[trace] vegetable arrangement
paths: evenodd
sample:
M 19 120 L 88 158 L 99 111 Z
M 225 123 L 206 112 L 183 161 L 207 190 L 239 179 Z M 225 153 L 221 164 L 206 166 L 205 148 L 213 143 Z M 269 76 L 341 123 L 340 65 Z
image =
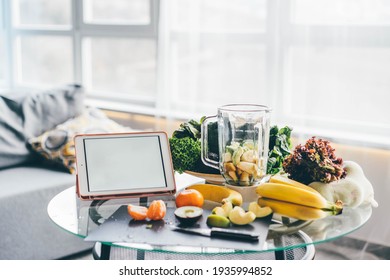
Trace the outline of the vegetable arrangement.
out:
M 267 174 L 273 175 L 278 174 L 283 174 L 291 179 L 315 189 L 327 200 L 334 203 L 340 200 L 347 206 L 356 207 L 364 203 L 369 203 L 375 208 L 378 204 L 374 198 L 374 193 L 372 185 L 365 176 L 361 168 L 357 163 L 348 161 L 344 162 L 342 158 L 336 156 L 335 150 L 327 140 L 318 139 L 314 136 L 310 138 L 303 144 L 297 145 L 292 152 L 291 134 L 292 129 L 287 126 L 280 128 L 275 125 L 270 128 L 269 149 L 267 167 Z M 174 168 L 177 172 L 181 173 L 187 170 L 197 172 L 219 174 L 219 170 L 204 165 L 201 159 L 201 128 L 202 118 L 199 122 L 192 120 L 181 124 L 179 129 L 174 132 L 169 140 Z M 224 172 L 230 176 L 234 182 L 240 185 L 249 185 L 250 181 L 260 176 L 256 164 L 256 149 L 253 142 L 232 143 L 223 154 Z M 211 123 L 208 128 L 209 142 L 209 151 L 214 147 L 214 152 L 218 157 L 218 138 L 217 125 Z
M 201 125 L 205 117 L 202 117 L 199 122 L 195 120 L 190 120 L 181 124 L 179 128 L 173 132 L 172 136 L 169 140 L 174 170 L 181 174 L 186 170 L 204 173 L 215 174 L 219 174 L 219 170 L 204 165 L 201 159 L 201 145 L 200 141 L 201 133 Z M 269 148 L 269 154 L 267 166 L 267 174 L 275 174 L 281 172 L 283 168 L 282 164 L 285 157 L 291 153 L 291 128 L 287 126 L 280 128 L 276 125 L 271 127 L 270 131 Z M 209 124 L 208 131 L 209 157 L 218 162 L 218 127 L 216 122 Z M 241 173 L 235 176 L 231 173 L 235 181 L 239 181 Z M 243 180 L 243 185 L 247 185 L 248 181 L 244 173 Z M 245 160 L 244 156 L 244 161 L 252 162 L 249 160 Z M 231 154 L 233 156 L 233 149 Z M 236 152 L 236 159 L 238 159 Z M 230 160 L 223 160 L 226 162 Z M 255 171 L 252 175 L 255 175 Z M 250 153 L 245 154 L 249 155 Z
M 321 194 L 326 200 L 334 203 L 338 201 L 342 201 L 344 205 L 354 208 L 364 204 L 370 204 L 374 207 L 379 206 L 374 197 L 374 193 L 373 186 L 365 176 L 362 169 L 356 162 L 348 161 L 344 162 L 342 158 L 336 157 L 335 150 L 328 141 L 312 137 L 306 141 L 304 145 L 298 144 L 292 154 L 286 157 L 283 163 L 283 168 L 290 178 L 299 182 L 307 185 Z

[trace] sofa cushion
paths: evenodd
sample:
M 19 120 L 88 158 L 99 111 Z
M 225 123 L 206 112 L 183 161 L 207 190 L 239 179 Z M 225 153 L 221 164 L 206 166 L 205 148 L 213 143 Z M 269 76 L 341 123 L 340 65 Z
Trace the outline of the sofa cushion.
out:
M 71 119 L 61 124 L 37 137 L 32 138 L 28 141 L 32 148 L 34 150 L 45 158 L 50 160 L 54 164 L 61 166 L 71 173 L 75 173 L 76 169 L 75 163 L 76 159 L 75 157 L 74 136 L 78 134 L 93 134 L 102 133 L 125 132 L 130 132 L 132 129 L 121 125 L 110 119 L 100 110 L 96 108 L 87 108 L 83 114 L 73 119 Z
M 28 139 L 37 136 L 63 122 L 82 113 L 84 107 L 83 102 L 83 92 L 81 87 L 77 85 L 70 85 L 65 87 L 39 92 L 11 94 L 11 93 L 0 95 L 0 169 L 7 168 L 29 162 L 33 159 L 33 155 L 26 145 Z
M 37 136 L 61 123 L 82 113 L 84 108 L 84 101 L 83 103 L 84 95 L 81 86 L 77 85 L 71 85 L 64 87 L 28 95 L 23 101 L 22 105 L 23 109 L 24 131 L 27 139 L 31 137 Z
M 4 187 L 0 189 L 0 197 L 10 197 L 33 192 L 45 189 L 49 189 L 53 186 L 64 187 L 69 187 L 75 184 L 75 176 L 64 172 L 55 168 L 50 168 L 31 165 L 23 165 L 5 169 L 0 172 L 0 181 Z

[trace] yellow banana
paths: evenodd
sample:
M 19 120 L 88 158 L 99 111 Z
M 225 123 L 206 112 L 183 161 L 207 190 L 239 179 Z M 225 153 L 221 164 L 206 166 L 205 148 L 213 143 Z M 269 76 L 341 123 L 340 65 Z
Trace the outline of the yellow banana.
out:
M 299 188 L 307 190 L 311 192 L 317 193 L 317 191 L 313 188 L 311 187 L 294 180 L 288 178 L 278 174 L 275 174 L 270 178 L 269 183 L 274 183 L 290 185 Z
M 223 203 L 227 201 L 230 201 L 234 206 L 238 206 L 242 205 L 242 200 L 243 202 L 242 195 L 238 192 L 233 190 L 222 186 L 210 184 L 195 184 L 188 187 L 186 188 L 189 189 L 194 189 L 199 191 L 203 196 L 205 200 L 214 201 L 214 202 Z
M 302 188 L 296 187 L 291 185 L 275 183 L 265 183 L 260 185 L 256 189 L 256 193 L 260 196 L 264 198 L 268 198 L 297 204 L 316 208 L 323 209 L 328 209 L 333 210 L 340 207 L 340 206 L 327 201 L 319 192 L 314 192 L 306 190 Z
M 327 216 L 336 215 L 340 213 L 335 210 L 333 211 L 310 207 L 287 202 L 264 198 L 258 198 L 258 204 L 262 207 L 270 207 L 274 212 L 283 216 L 305 221 L 310 220 L 315 220 L 327 217 Z

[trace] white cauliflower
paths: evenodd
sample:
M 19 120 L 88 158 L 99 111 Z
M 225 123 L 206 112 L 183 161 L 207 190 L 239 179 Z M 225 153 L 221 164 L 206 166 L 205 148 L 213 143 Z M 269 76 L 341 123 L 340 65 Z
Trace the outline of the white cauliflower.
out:
M 374 193 L 373 186 L 366 177 L 361 167 L 356 162 L 350 161 L 344 161 L 344 168 L 347 174 L 345 178 L 329 183 L 316 182 L 312 182 L 309 186 L 315 189 L 320 192 L 323 197 L 330 201 L 334 202 L 340 200 L 347 206 L 354 208 L 367 203 L 372 204 L 370 205 L 377 208 L 378 204 L 374 198 Z

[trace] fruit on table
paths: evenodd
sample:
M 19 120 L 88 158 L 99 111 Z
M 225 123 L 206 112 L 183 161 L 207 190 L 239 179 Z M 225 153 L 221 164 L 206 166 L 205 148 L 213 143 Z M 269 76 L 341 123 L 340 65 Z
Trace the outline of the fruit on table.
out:
M 221 206 L 218 206 L 212 209 L 212 214 L 218 215 L 219 216 L 228 217 L 227 213 L 225 211 Z
M 256 215 L 252 212 L 251 211 L 245 212 L 245 211 L 242 207 L 236 206 L 230 211 L 229 216 L 229 218 L 230 222 L 236 225 L 244 225 L 248 224 L 252 222 L 256 219 Z
M 222 204 L 222 206 L 218 206 L 216 207 L 212 210 L 212 214 L 221 215 L 219 216 L 229 217 L 229 214 L 230 212 L 233 208 L 233 206 L 231 202 L 227 201 Z
M 194 189 L 186 189 L 182 191 L 176 196 L 175 203 L 176 201 L 176 207 L 189 206 L 191 206 L 202 207 L 204 203 L 204 198 L 203 196 L 198 190 Z
M 136 205 L 128 204 L 127 209 L 130 216 L 135 220 L 145 220 L 147 217 L 148 208 L 146 207 Z
M 221 207 L 222 207 L 226 214 L 228 216 L 230 212 L 233 208 L 233 204 L 229 201 L 225 201 L 222 205 Z
M 185 188 L 188 189 L 194 189 L 198 191 L 202 194 L 204 199 L 207 200 L 219 203 L 230 202 L 235 206 L 239 206 L 242 205 L 242 195 L 238 192 L 222 186 L 210 184 L 195 184 Z
M 269 207 L 268 206 L 262 207 L 257 203 L 259 202 L 254 201 L 250 203 L 248 207 L 248 211 L 249 211 L 253 212 L 256 216 L 256 218 L 260 218 L 265 217 L 273 213 L 272 209 Z
M 256 192 L 260 197 L 283 201 L 320 209 L 326 209 L 338 211 L 341 211 L 342 208 L 339 203 L 335 203 L 327 201 L 319 192 L 315 192 L 306 190 L 292 185 L 273 183 L 263 183 L 256 188 Z
M 219 227 L 226 228 L 230 226 L 230 220 L 226 217 L 214 214 L 212 214 L 207 217 L 207 219 L 206 224 L 210 227 Z
M 201 218 L 203 213 L 203 209 L 199 207 L 193 206 L 184 206 L 176 209 L 174 212 L 175 217 L 178 219 L 181 224 L 186 225 L 191 225 L 198 221 Z
M 260 197 L 258 200 L 258 204 L 262 207 L 270 207 L 273 211 L 275 213 L 279 214 L 283 216 L 305 221 L 308 220 L 314 220 L 324 218 L 328 216 L 335 215 L 342 213 L 337 210 L 326 209 L 322 209 L 300 205 L 283 201 L 273 199 L 263 198 Z
M 166 213 L 166 206 L 163 200 L 154 200 L 149 206 L 148 210 L 147 211 L 147 218 L 151 220 L 161 220 L 165 217 Z

